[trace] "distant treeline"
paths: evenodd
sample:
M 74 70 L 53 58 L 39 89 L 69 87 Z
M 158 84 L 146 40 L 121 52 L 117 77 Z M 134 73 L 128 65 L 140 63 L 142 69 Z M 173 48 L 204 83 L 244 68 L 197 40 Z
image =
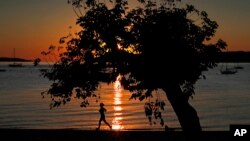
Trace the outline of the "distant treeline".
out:
M 250 52 L 238 51 L 232 51 L 230 52 L 224 52 L 220 53 L 218 57 L 217 58 L 218 62 L 250 62 Z
M 238 51 L 232 51 L 230 52 L 222 52 L 216 57 L 218 62 L 250 62 L 250 52 Z M 0 62 L 14 62 L 12 61 L 19 62 L 29 62 L 33 60 L 28 60 L 20 58 L 12 58 L 4 57 L 0 57 Z
M 15 62 L 13 61 L 18 62 L 29 62 L 32 60 L 28 60 L 20 58 L 14 58 L 4 57 L 0 57 L 0 62 Z

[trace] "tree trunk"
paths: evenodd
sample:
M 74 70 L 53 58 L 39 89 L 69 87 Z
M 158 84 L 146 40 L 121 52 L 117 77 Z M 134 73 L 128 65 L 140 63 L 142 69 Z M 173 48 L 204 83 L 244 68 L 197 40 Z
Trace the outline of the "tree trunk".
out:
M 164 90 L 167 96 L 167 97 L 171 104 L 178 118 L 178 119 L 183 131 L 189 133 L 194 133 L 196 134 L 201 132 L 202 130 L 196 110 L 190 105 L 188 101 L 188 97 L 184 94 L 183 94 L 181 89 L 179 85 L 168 85 L 162 90 Z

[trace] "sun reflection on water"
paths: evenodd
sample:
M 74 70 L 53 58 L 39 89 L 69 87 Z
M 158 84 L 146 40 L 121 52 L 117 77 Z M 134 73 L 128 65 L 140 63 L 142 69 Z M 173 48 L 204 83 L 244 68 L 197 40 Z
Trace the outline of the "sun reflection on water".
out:
M 123 116 L 122 111 L 123 109 L 121 105 L 122 104 L 121 97 L 122 97 L 121 90 L 122 92 L 121 85 L 119 80 L 119 76 L 118 75 L 117 79 L 114 84 L 114 103 L 113 101 L 114 106 L 114 108 L 113 106 L 115 112 L 114 113 L 114 117 L 112 121 L 112 128 L 116 130 L 124 129 L 124 126 L 122 124 L 122 118 L 123 120 L 122 114 Z

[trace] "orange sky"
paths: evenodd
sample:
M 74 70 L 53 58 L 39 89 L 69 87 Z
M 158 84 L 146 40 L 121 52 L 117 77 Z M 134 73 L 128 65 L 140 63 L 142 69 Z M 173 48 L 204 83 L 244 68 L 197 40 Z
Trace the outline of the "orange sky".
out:
M 71 6 L 67 4 L 67 1 L 61 0 L 10 0 L 12 1 L 5 0 L 4 2 L 1 0 L 0 3 L 0 28 L 1 26 L 0 35 L 0 57 L 13 57 L 13 47 L 16 51 L 16 57 L 29 59 L 33 59 L 37 57 L 42 57 L 40 53 L 48 48 L 50 44 L 57 45 L 60 37 L 65 36 L 69 33 L 69 26 L 73 26 L 72 30 L 77 27 L 75 24 L 76 15 L 73 12 Z
M 16 48 L 16 57 L 30 59 L 41 57 L 40 52 L 46 50 L 50 44 L 58 45 L 59 38 L 68 34 L 69 30 L 68 26 L 72 26 L 72 32 L 76 31 L 77 27 L 75 24 L 76 16 L 73 11 L 71 6 L 67 4 L 67 0 L 1 0 L 0 3 L 0 57 L 13 57 L 13 48 Z M 228 43 L 228 50 L 240 51 L 250 51 L 250 12 L 250 0 L 185 0 L 182 3 L 186 2 L 194 4 L 198 9 L 207 11 L 210 18 L 218 22 L 219 28 L 215 38 L 221 38 Z

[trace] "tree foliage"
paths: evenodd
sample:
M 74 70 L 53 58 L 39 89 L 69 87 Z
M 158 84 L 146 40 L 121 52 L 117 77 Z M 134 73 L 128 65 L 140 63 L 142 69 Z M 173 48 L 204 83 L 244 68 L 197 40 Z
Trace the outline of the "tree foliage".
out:
M 124 0 L 109 0 L 112 6 L 97 0 L 67 0 L 76 9 L 83 8 L 85 12 L 80 12 L 77 22 L 83 29 L 75 35 L 62 38 L 59 42 L 66 45 L 66 51 L 60 55 L 60 60 L 53 65 L 52 69 L 43 72 L 43 76 L 54 82 L 46 93 L 51 95 L 56 107 L 61 103 L 67 103 L 72 98 L 73 90 L 77 88 L 77 98 L 81 99 L 88 104 L 87 98 L 94 96 L 96 91 L 101 82 L 110 83 L 115 82 L 119 75 L 121 83 L 124 88 L 133 92 L 132 98 L 138 98 L 142 100 L 152 95 L 152 91 L 175 85 L 180 87 L 185 101 L 194 94 L 194 85 L 197 80 L 203 76 L 202 72 L 208 69 L 216 66 L 216 54 L 226 47 L 226 43 L 221 40 L 215 43 L 209 43 L 219 25 L 215 21 L 210 20 L 206 12 L 197 10 L 193 5 L 177 6 L 180 0 L 164 0 L 160 3 L 152 0 L 138 0 L 139 6 L 133 9 L 128 9 L 129 5 L 128 1 Z

